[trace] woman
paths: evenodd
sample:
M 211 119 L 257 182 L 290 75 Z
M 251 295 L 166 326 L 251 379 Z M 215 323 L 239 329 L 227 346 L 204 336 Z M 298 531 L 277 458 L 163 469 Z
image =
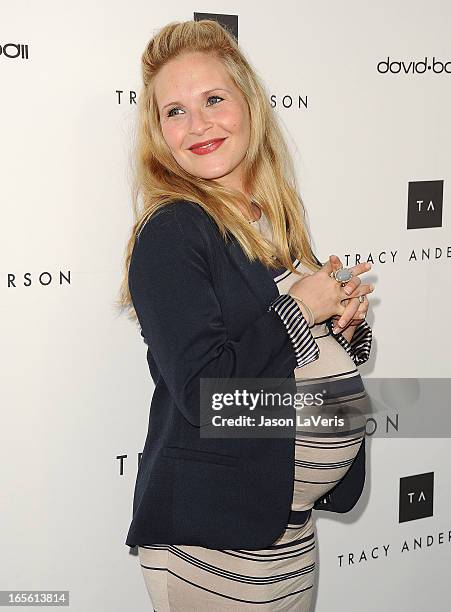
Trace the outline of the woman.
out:
M 306 382 L 330 393 L 335 405 L 344 398 L 357 413 L 365 394 L 356 366 L 368 359 L 372 333 L 365 319 L 371 285 L 361 283 L 359 275 L 371 268 L 367 263 L 352 267 L 350 281 L 336 255 L 323 265 L 313 255 L 289 155 L 263 86 L 231 36 L 215 21 L 169 23 L 149 42 L 142 57 L 143 88 L 139 100 L 138 168 L 135 201 L 136 222 L 128 245 L 121 301 L 138 320 L 145 343 L 150 373 L 155 384 L 146 441 L 138 471 L 133 506 L 133 518 L 125 543 L 137 546 L 146 584 L 155 611 L 162 612 L 253 610 L 311 610 L 315 572 L 315 535 L 312 519 L 312 507 L 346 512 L 360 497 L 364 475 L 364 425 L 350 418 L 346 431 L 297 429 L 295 438 L 203 438 L 199 380 L 206 379 L 293 379 L 299 389 Z M 137 206 L 137 194 L 142 193 L 142 207 Z

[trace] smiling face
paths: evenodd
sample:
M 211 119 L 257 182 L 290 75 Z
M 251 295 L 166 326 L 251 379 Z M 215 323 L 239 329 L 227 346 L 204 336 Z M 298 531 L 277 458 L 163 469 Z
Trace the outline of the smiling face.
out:
M 154 93 L 159 111 L 161 130 L 165 141 L 177 163 L 188 173 L 207 180 L 215 180 L 222 185 L 242 191 L 242 162 L 249 145 L 250 133 L 250 117 L 246 100 L 229 76 L 221 62 L 215 57 L 198 52 L 183 55 L 168 62 L 159 71 L 154 80 Z M 192 145 L 212 141 L 217 141 L 210 147 L 193 149 Z

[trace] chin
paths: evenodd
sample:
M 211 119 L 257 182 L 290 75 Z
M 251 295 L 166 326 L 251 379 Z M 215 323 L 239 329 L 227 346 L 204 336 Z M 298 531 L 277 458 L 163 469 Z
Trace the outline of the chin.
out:
M 227 168 L 225 169 L 218 168 L 209 171 L 207 170 L 203 171 L 199 170 L 186 170 L 193 175 L 206 180 L 213 180 L 218 179 L 230 173 L 231 169 Z

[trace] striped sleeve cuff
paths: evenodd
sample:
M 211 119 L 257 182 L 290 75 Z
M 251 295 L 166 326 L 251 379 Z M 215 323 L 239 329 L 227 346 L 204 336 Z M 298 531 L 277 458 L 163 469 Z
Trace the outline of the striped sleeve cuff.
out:
M 297 367 L 301 367 L 317 359 L 320 353 L 319 348 L 311 333 L 310 329 L 297 302 L 289 294 L 281 294 L 269 304 L 268 311 L 272 310 L 277 313 L 283 322 L 286 328 L 293 345 L 297 362 Z
M 332 333 L 332 322 L 329 318 L 328 325 L 332 334 L 353 360 L 357 366 L 366 362 L 370 355 L 372 340 L 372 331 L 370 326 L 365 320 L 356 327 L 350 343 L 347 340 L 341 333 L 335 334 Z

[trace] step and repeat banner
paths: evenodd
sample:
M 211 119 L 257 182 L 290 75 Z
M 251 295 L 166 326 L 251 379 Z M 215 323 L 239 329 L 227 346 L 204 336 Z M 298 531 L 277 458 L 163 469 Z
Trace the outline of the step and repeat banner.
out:
M 442 1 L 346 2 L 176 2 L 60 2 L 44 0 L 4 4 L 0 29 L 1 121 L 1 369 L 1 591 L 67 591 L 71 610 L 78 612 L 143 612 L 151 609 L 135 550 L 124 545 L 131 517 L 134 482 L 146 434 L 153 387 L 140 330 L 113 308 L 121 279 L 124 248 L 131 228 L 131 158 L 135 134 L 136 101 L 140 86 L 140 55 L 151 36 L 167 22 L 209 17 L 229 26 L 262 79 L 291 149 L 317 255 L 323 261 L 334 252 L 346 266 L 369 260 L 374 266 L 364 277 L 375 284 L 368 317 L 374 335 L 371 359 L 359 369 L 379 408 L 367 430 L 367 475 L 364 493 L 353 511 L 343 515 L 315 511 L 319 562 L 315 611 L 449 611 L 448 577 L 451 554 L 450 386 L 451 365 L 449 325 L 451 250 L 450 180 L 451 90 L 450 5 Z M 2 605 L 13 604 L 4 592 Z

